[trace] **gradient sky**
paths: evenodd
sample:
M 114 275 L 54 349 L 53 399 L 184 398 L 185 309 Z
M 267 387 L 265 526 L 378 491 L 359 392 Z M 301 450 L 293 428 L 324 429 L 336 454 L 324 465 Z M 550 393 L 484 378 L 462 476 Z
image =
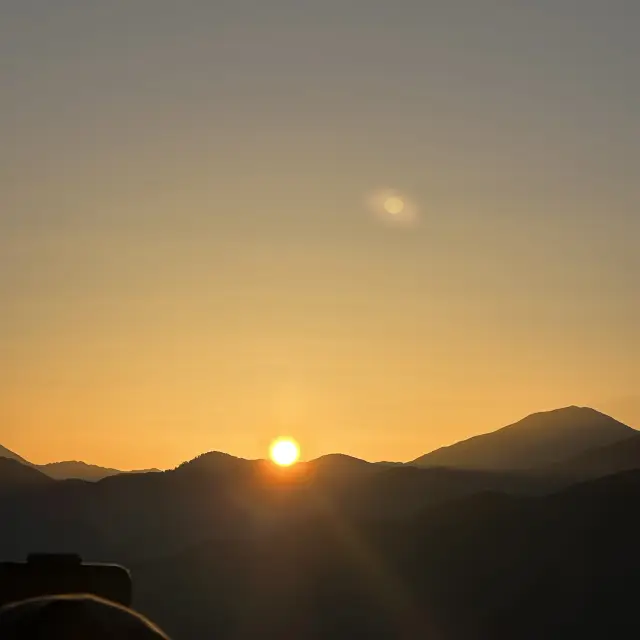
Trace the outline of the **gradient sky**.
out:
M 299 438 L 306 458 L 337 450 L 369 459 L 408 460 L 438 446 L 507 424 L 535 411 L 573 404 L 591 405 L 640 428 L 640 38 L 640 4 L 635 0 L 219 0 L 2 0 L 0 18 L 0 443 L 35 462 L 74 458 L 121 468 L 168 467 L 212 448 L 247 457 L 264 457 L 270 439 L 285 432 Z M 385 225 L 368 199 L 385 188 L 397 189 L 419 214 L 414 224 Z

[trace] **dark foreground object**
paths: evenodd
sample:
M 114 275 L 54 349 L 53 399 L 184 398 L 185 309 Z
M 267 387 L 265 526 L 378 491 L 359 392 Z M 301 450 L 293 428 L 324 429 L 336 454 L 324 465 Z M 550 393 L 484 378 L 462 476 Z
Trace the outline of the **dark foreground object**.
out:
M 131 577 L 127 569 L 119 565 L 111 564 L 83 563 L 80 556 L 71 554 L 31 554 L 25 562 L 0 562 L 0 606 L 19 601 L 42 596 L 82 593 L 91 594 L 127 607 L 132 604 L 132 586 Z
M 93 596 L 53 596 L 33 599 L 10 605 L 0 609 L 0 638 L 6 640 L 167 640 L 166 636 L 146 618 L 124 607 Z

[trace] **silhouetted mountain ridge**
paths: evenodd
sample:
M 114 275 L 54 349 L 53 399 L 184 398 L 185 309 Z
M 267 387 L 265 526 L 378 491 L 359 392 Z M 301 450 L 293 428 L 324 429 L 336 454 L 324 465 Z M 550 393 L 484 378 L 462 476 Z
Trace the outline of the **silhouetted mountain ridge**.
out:
M 635 434 L 628 438 L 611 444 L 593 448 L 574 457 L 552 465 L 541 471 L 548 474 L 562 474 L 569 478 L 580 479 L 595 478 L 614 474 L 630 470 L 640 469 L 640 434 Z
M 57 480 L 74 479 L 78 479 L 92 481 L 97 481 L 110 476 L 127 473 L 132 474 L 141 473 L 158 472 L 158 469 L 148 469 L 142 470 L 126 471 L 89 464 L 81 461 L 66 461 L 56 462 L 39 465 L 32 463 L 4 447 L 0 446 L 0 458 L 12 459 L 20 462 L 25 465 L 43 472 L 50 477 Z
M 25 488 L 47 485 L 55 481 L 43 473 L 15 459 L 4 457 L 0 457 L 0 491 L 21 490 Z
M 577 457 L 591 449 L 597 449 L 618 443 L 639 433 L 614 419 L 591 408 L 572 406 L 551 411 L 535 413 L 517 422 L 487 434 L 482 434 L 426 454 L 407 464 L 411 466 L 432 467 L 448 467 L 481 470 L 527 470 L 551 465 Z M 97 480 L 117 474 L 158 472 L 157 469 L 126 471 L 94 465 L 81 461 L 65 461 L 36 465 L 0 445 L 0 456 L 16 460 L 40 470 L 56 479 L 71 479 Z M 348 455 L 336 453 L 323 456 L 304 464 L 324 472 L 366 471 L 375 466 L 388 468 L 402 466 L 400 462 L 385 462 L 373 463 Z M 218 451 L 211 451 L 179 465 L 176 470 L 224 471 L 228 472 L 239 467 L 265 461 L 251 461 Z
M 245 467 L 255 462 L 218 451 L 210 451 L 199 455 L 192 459 L 184 462 L 177 466 L 173 471 L 183 473 L 205 472 L 206 473 L 229 473 L 241 467 Z
M 579 455 L 587 450 L 621 441 L 638 432 L 611 417 L 590 408 L 573 406 L 561 409 L 533 414 L 520 421 L 490 433 L 476 436 L 449 446 L 441 448 L 414 460 L 411 464 L 419 466 L 441 466 L 483 470 L 526 470 L 548 465 Z
M 436 637 L 457 640 L 628 637 L 639 630 L 634 601 L 640 581 L 640 558 L 636 551 L 640 527 L 636 506 L 640 497 L 640 469 L 592 480 L 592 476 L 636 466 L 639 433 L 591 409 L 570 408 L 531 416 L 498 432 L 474 439 L 452 458 L 484 462 L 487 469 L 449 466 L 452 455 L 423 466 L 370 463 L 351 456 L 332 454 L 285 469 L 263 460 L 246 460 L 213 450 L 164 473 L 117 474 L 95 481 L 53 480 L 35 468 L 14 459 L 0 459 L 0 523 L 0 551 L 5 559 L 21 559 L 31 552 L 76 552 L 89 560 L 122 562 L 133 569 L 137 606 L 180 638 L 290 637 L 383 640 L 399 638 Z M 553 444 L 563 460 L 547 463 Z
M 379 468 L 369 462 L 349 455 L 334 453 L 325 455 L 305 463 L 314 474 L 329 478 L 331 477 L 343 479 L 347 479 L 378 472 Z
M 62 462 L 50 463 L 42 465 L 38 465 L 38 468 L 51 477 L 58 480 L 67 479 L 99 480 L 106 477 L 119 474 L 124 472 L 119 470 L 110 468 L 106 468 L 95 465 L 91 465 L 80 461 L 64 461 Z
M 4 458 L 16 460 L 25 464 L 30 464 L 26 460 L 17 454 L 10 450 L 0 445 L 0 458 Z
M 517 497 L 489 491 L 466 497 L 390 522 L 336 516 L 335 512 L 313 513 L 309 519 L 250 542 L 205 543 L 173 557 L 134 566 L 139 608 L 180 638 L 235 637 L 261 632 L 265 637 L 282 637 L 294 628 L 296 636 L 313 639 L 431 637 L 453 640 L 561 639 L 574 637 L 586 640 L 635 637 L 640 627 L 634 604 L 640 577 L 640 556 L 637 551 L 640 522 L 633 507 L 640 499 L 640 472 L 634 471 L 578 485 L 543 497 Z
M 359 458 L 350 455 L 337 453 L 333 453 L 331 454 L 325 454 L 309 462 L 316 466 L 340 466 L 359 467 L 363 468 L 372 464 Z

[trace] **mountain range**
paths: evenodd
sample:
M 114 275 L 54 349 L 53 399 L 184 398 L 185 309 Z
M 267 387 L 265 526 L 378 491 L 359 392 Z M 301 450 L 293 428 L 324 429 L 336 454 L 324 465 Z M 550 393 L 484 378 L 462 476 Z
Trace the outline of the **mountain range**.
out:
M 589 450 L 615 445 L 639 433 L 611 417 L 590 408 L 572 406 L 552 411 L 535 413 L 517 422 L 490 433 L 479 435 L 425 454 L 408 463 L 382 462 L 377 464 L 388 467 L 404 465 L 428 468 L 443 467 L 474 470 L 513 471 L 519 470 L 524 471 L 561 463 L 582 454 L 589 455 Z M 12 451 L 0 446 L 0 458 L 10 458 L 31 466 L 56 479 L 79 479 L 93 481 L 124 473 L 138 473 L 159 472 L 158 468 L 125 472 L 117 469 L 106 468 L 79 461 L 68 461 L 37 465 L 31 463 Z M 334 473 L 342 474 L 356 467 L 364 470 L 369 463 L 354 457 L 341 454 L 329 454 L 311 462 L 313 466 L 322 467 L 330 465 Z M 226 454 L 221 454 L 218 463 L 232 463 L 235 458 Z
M 533 415 L 502 429 L 435 451 L 408 463 L 373 463 L 336 453 L 284 469 L 263 460 L 247 460 L 211 451 L 168 471 L 55 479 L 56 465 L 34 466 L 15 454 L 0 457 L 0 522 L 12 524 L 0 528 L 0 558 L 20 559 L 32 552 L 74 552 L 89 560 L 125 563 L 133 573 L 136 606 L 179 639 L 210 637 L 233 638 L 259 633 L 270 637 L 353 638 L 441 637 L 455 640 L 629 637 L 640 630 L 632 600 L 640 590 L 637 504 L 640 497 L 640 433 L 593 409 L 571 407 Z M 89 466 L 79 462 L 78 474 Z
M 139 473 L 158 472 L 160 469 L 151 469 L 131 471 L 122 471 L 117 469 L 107 468 L 90 464 L 80 461 L 66 461 L 50 463 L 39 465 L 33 464 L 7 448 L 0 446 L 0 459 L 11 459 L 38 470 L 51 478 L 58 480 L 71 479 L 78 479 L 90 481 L 96 481 L 107 477 L 124 473 Z
M 403 517 L 446 502 L 485 491 L 524 496 L 543 495 L 579 482 L 640 467 L 640 433 L 592 409 L 570 408 L 535 414 L 513 425 L 435 452 L 407 464 L 378 464 L 335 453 L 283 470 L 265 461 L 240 459 L 221 452 L 209 452 L 166 472 L 117 473 L 113 469 L 100 478 L 104 470 L 80 463 L 34 466 L 17 456 L 0 459 L 0 490 L 5 497 L 0 506 L 15 524 L 11 531 L 0 532 L 0 543 L 14 556 L 22 556 L 34 548 L 55 550 L 63 547 L 96 557 L 134 557 L 170 553 L 211 537 L 210 524 L 220 512 L 226 515 L 222 522 L 218 518 L 214 537 L 250 537 L 279 526 L 293 519 L 303 519 L 328 508 L 360 517 Z M 529 444 L 531 455 L 527 458 L 524 443 Z M 65 519 L 55 518 L 55 513 L 66 513 Z M 514 454 L 512 462 L 507 459 L 510 449 Z M 559 460 L 559 441 L 564 458 Z M 51 514 L 44 524 L 43 512 Z
M 640 624 L 635 605 L 640 584 L 640 556 L 637 552 L 640 522 L 633 507 L 640 499 L 640 471 L 633 471 L 574 486 L 537 498 L 482 492 L 432 507 L 393 521 L 366 521 L 334 513 L 318 516 L 255 540 L 209 540 L 169 557 L 132 564 L 137 606 L 178 638 L 292 637 L 389 640 L 393 638 L 441 638 L 452 640 L 622 639 L 638 637 Z

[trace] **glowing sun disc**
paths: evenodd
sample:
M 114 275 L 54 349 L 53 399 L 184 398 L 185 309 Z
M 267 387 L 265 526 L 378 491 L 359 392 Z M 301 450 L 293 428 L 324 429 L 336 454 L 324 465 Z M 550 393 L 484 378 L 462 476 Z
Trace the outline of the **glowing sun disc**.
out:
M 270 456 L 272 461 L 276 464 L 284 467 L 292 465 L 298 461 L 300 454 L 300 449 L 297 443 L 292 438 L 280 438 L 273 442 L 270 448 Z

